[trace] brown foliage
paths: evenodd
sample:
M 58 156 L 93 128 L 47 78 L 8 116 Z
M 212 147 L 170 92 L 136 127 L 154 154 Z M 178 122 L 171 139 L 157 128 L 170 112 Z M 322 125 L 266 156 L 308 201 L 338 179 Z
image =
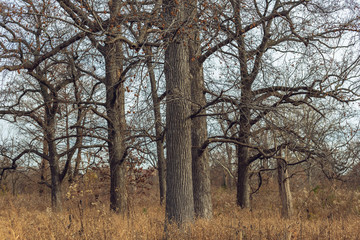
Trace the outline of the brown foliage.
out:
M 298 190 L 294 193 L 296 217 L 291 220 L 283 220 L 280 216 L 280 205 L 276 185 L 269 180 L 268 186 L 253 195 L 253 210 L 242 210 L 236 206 L 233 191 L 216 188 L 213 192 L 214 218 L 210 220 L 199 220 L 180 231 L 176 227 L 168 226 L 169 239 L 360 239 L 360 231 L 358 227 L 360 223 L 360 192 L 350 192 L 332 187 L 319 187 L 311 191 Z M 163 230 L 165 215 L 164 208 L 159 205 L 155 186 L 145 194 L 136 194 L 131 197 L 133 210 L 124 217 L 112 213 L 108 208 L 106 196 L 100 196 L 100 200 L 95 204 L 87 204 L 93 201 L 94 195 L 90 192 L 97 187 L 96 181 L 89 176 L 87 190 L 80 196 L 73 192 L 71 200 L 66 201 L 65 207 L 66 211 L 59 213 L 53 213 L 47 204 L 51 201 L 45 196 L 41 198 L 36 194 L 24 194 L 16 197 L 3 193 L 0 197 L 0 235 L 2 239 L 161 239 L 165 236 Z

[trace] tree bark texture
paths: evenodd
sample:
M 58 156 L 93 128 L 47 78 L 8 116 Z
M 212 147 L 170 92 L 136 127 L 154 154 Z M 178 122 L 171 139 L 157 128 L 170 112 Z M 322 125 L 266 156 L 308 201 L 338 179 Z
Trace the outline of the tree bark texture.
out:
M 290 219 L 292 216 L 293 210 L 292 197 L 290 187 L 290 181 L 287 168 L 286 156 L 285 155 L 285 159 L 279 159 L 277 160 L 278 168 L 278 177 L 279 193 L 281 201 L 282 208 L 281 212 L 281 216 L 286 219 Z
M 123 214 L 127 213 L 128 204 L 128 200 L 125 159 L 126 155 L 125 138 L 126 121 L 125 120 L 125 96 L 124 83 L 121 78 L 121 74 L 123 70 L 123 61 L 124 57 L 122 51 L 122 44 L 118 41 L 110 43 L 113 37 L 109 35 L 107 38 L 108 42 L 106 43 L 104 52 L 106 72 L 105 80 L 106 92 L 106 108 L 108 120 L 109 155 L 110 171 L 110 209 L 118 213 Z M 113 0 L 109 7 L 110 7 L 110 22 L 116 25 L 116 15 L 120 12 L 121 2 L 120 0 Z
M 194 217 L 194 210 L 191 155 L 191 121 L 190 117 L 191 111 L 191 106 L 190 102 L 191 96 L 191 91 L 189 61 L 189 53 L 188 42 L 184 34 L 177 34 L 177 30 L 167 36 L 168 44 L 165 54 L 165 67 L 166 89 L 167 93 L 166 100 L 166 121 L 167 171 L 166 180 L 167 184 L 166 199 L 166 216 L 167 222 L 175 222 L 180 226 L 187 222 L 193 221 Z M 169 0 L 164 2 L 165 14 L 167 23 L 172 23 L 176 26 L 185 20 L 186 15 L 185 6 L 189 1 L 175 1 Z
M 114 36 L 108 36 L 107 39 L 103 54 L 105 59 L 106 73 L 105 81 L 106 91 L 106 104 L 108 127 L 110 175 L 110 209 L 121 214 L 125 214 L 128 209 L 128 199 L 125 156 L 126 158 L 125 133 L 126 129 L 125 112 L 125 97 L 124 82 L 122 78 L 123 65 L 124 55 L 123 57 L 122 43 L 118 41 L 112 41 Z M 109 4 L 110 12 L 110 23 L 117 27 L 116 20 L 117 14 L 120 12 L 122 0 L 114 0 Z M 112 35 L 119 34 L 120 29 L 113 28 Z
M 249 75 L 248 63 L 248 59 L 244 37 L 242 34 L 236 41 L 238 49 L 238 59 L 240 64 L 241 86 L 241 98 L 240 96 L 241 105 L 239 109 L 239 126 L 238 141 L 244 144 L 249 144 L 250 140 L 250 131 L 251 127 L 250 123 L 251 117 L 251 109 L 250 111 L 252 91 L 251 90 L 254 77 Z M 238 168 L 237 191 L 237 204 L 243 208 L 250 208 L 250 197 L 249 172 L 250 168 L 249 155 L 249 150 L 247 146 L 238 145 L 237 148 Z M 242 21 L 240 13 L 241 5 L 240 1 L 234 1 L 232 2 L 235 14 L 234 20 L 235 24 L 236 32 L 242 32 Z
M 249 177 L 250 167 L 247 161 L 248 150 L 246 147 L 238 146 L 238 168 L 237 177 L 238 175 L 237 184 L 237 205 L 241 207 L 242 208 L 249 208 L 251 207 L 250 196 L 250 188 Z
M 122 62 L 123 58 L 122 53 L 121 43 L 115 43 L 106 45 L 106 52 L 105 56 L 106 66 L 106 105 L 108 121 L 109 154 L 110 172 L 110 208 L 114 211 L 123 214 L 127 211 L 127 190 L 126 171 L 125 158 L 126 154 L 125 143 L 125 130 L 126 126 L 125 117 L 125 102 L 124 97 L 125 93 L 123 84 L 120 78 L 122 70 Z
M 51 197 L 52 209 L 53 211 L 58 212 L 62 210 L 62 193 L 60 177 L 60 170 L 58 165 L 58 161 L 57 159 L 55 160 L 56 159 L 52 160 L 50 164 L 51 178 Z
M 59 159 L 56 152 L 56 145 L 54 141 L 55 137 L 54 132 L 51 131 L 46 134 L 47 142 L 48 140 L 49 163 L 51 175 L 51 199 L 52 207 L 53 211 L 61 211 L 62 209 L 62 193 L 61 186 L 62 180 L 60 177 L 61 172 L 60 171 L 59 163 Z M 52 119 L 49 121 L 53 123 L 49 125 L 54 127 L 55 128 L 54 124 Z
M 57 212 L 62 210 L 62 195 L 61 184 L 62 182 L 58 156 L 57 151 L 55 139 L 56 127 L 56 114 L 58 111 L 58 103 L 56 97 L 53 93 L 49 93 L 48 88 L 44 84 L 40 84 L 41 94 L 45 103 L 45 107 L 44 124 L 45 124 L 44 131 L 44 135 L 47 147 L 47 153 L 51 176 L 51 202 L 52 210 Z
M 203 218 L 210 219 L 212 216 L 212 205 L 211 192 L 210 175 L 209 154 L 207 149 L 200 151 L 204 142 L 207 140 L 207 123 L 206 116 L 195 116 L 191 122 L 192 160 L 193 193 L 195 216 L 198 218 Z M 191 90 L 192 112 L 196 112 L 204 106 L 206 105 L 206 101 L 204 93 L 204 86 L 203 65 L 197 60 L 201 52 L 200 45 L 198 38 L 200 37 L 198 31 L 194 31 L 189 42 L 190 60 Z M 202 110 L 198 114 L 206 114 L 206 110 Z
M 250 195 L 251 194 L 250 189 L 249 177 L 250 173 L 249 150 L 247 146 L 238 145 L 237 148 L 238 168 L 237 191 L 237 204 L 242 208 L 251 208 Z M 240 110 L 239 129 L 239 142 L 245 144 L 249 144 L 250 140 L 250 116 L 249 102 L 251 89 L 248 83 L 244 79 L 244 86 L 242 89 L 241 98 L 241 102 L 243 106 Z

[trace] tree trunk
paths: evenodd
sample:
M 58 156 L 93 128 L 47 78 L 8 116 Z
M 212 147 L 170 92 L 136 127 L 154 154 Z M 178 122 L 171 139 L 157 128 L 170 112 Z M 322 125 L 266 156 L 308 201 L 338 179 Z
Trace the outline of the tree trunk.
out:
M 78 148 L 77 152 L 77 156 L 75 160 L 75 164 L 72 178 L 74 180 L 76 180 L 78 175 L 79 175 L 79 171 L 81 159 L 81 148 Z
M 57 163 L 57 160 L 52 160 L 51 162 L 55 161 L 53 162 L 55 163 L 50 163 L 51 179 L 51 196 L 52 210 L 56 212 L 62 211 L 62 192 L 61 188 L 60 171 L 59 167 Z
M 11 178 L 12 194 L 14 196 L 16 196 L 16 191 L 17 193 L 16 185 L 18 178 L 18 177 L 14 175 L 16 174 L 11 174 Z
M 165 72 L 167 96 L 166 97 L 166 122 L 167 171 L 166 180 L 167 184 L 166 199 L 166 214 L 167 222 L 174 222 L 181 226 L 187 222 L 193 221 L 194 217 L 194 209 L 191 154 L 191 121 L 190 117 L 191 111 L 190 101 L 191 97 L 191 91 L 189 61 L 189 51 L 185 34 L 178 34 L 176 29 L 174 33 L 168 35 L 168 46 L 165 52 Z M 186 18 L 185 4 L 189 1 L 182 1 L 169 0 L 163 1 L 165 9 L 166 23 L 181 24 Z
M 124 214 L 127 210 L 127 194 L 126 167 L 125 160 L 126 154 L 124 138 L 125 131 L 124 98 L 124 90 L 122 86 L 116 89 L 107 86 L 107 97 L 106 101 L 108 122 L 109 153 L 110 173 L 110 209 L 118 213 Z
M 210 219 L 212 216 L 212 205 L 211 192 L 210 175 L 209 154 L 207 149 L 200 151 L 204 142 L 207 140 L 207 123 L 205 115 L 200 117 L 195 116 L 192 120 L 191 132 L 192 150 L 192 166 L 193 188 L 194 204 L 195 216 L 198 218 L 203 218 Z M 199 40 L 196 40 L 200 37 L 198 31 L 195 31 L 189 42 L 190 58 L 191 89 L 192 111 L 194 113 L 198 111 L 202 107 L 206 105 L 206 101 L 204 93 L 204 80 L 202 63 L 197 60 L 201 52 Z M 202 110 L 198 114 L 206 114 L 206 110 Z
M 252 99 L 252 84 L 255 78 L 249 75 L 248 63 L 248 59 L 245 40 L 243 34 L 236 39 L 238 51 L 238 59 L 240 64 L 241 86 L 241 95 L 240 99 L 241 105 L 239 109 L 239 123 L 238 130 L 239 128 L 238 141 L 244 144 L 249 144 L 250 140 L 250 131 L 251 127 L 250 123 L 251 117 L 251 112 L 250 108 Z M 237 204 L 243 208 L 250 208 L 250 197 L 249 172 L 250 168 L 249 155 L 249 149 L 245 146 L 238 145 L 237 148 L 238 168 L 237 191 Z M 236 31 L 241 33 L 242 29 L 242 22 L 241 15 L 239 14 L 241 7 L 241 1 L 233 1 L 232 4 L 236 13 L 234 19 Z
M 56 153 L 56 146 L 54 141 L 52 140 L 48 140 L 49 162 L 50 169 L 51 175 L 51 196 L 52 210 L 56 212 L 62 211 L 62 194 L 60 172 L 59 161 L 58 157 Z M 47 135 L 47 139 L 54 139 L 54 135 L 52 133 L 48 133 Z M 52 126 L 54 125 L 49 125 Z
M 51 176 L 51 200 L 52 210 L 57 212 L 62 210 L 62 195 L 61 184 L 62 182 L 58 156 L 57 151 L 55 139 L 56 133 L 56 115 L 58 111 L 58 103 L 56 97 L 49 94 L 48 88 L 44 85 L 40 84 L 41 93 L 45 103 L 45 113 L 44 118 L 45 122 L 44 135 L 47 147 L 47 153 Z
M 164 151 L 163 146 L 163 142 L 160 140 L 158 140 L 157 145 L 158 166 L 158 171 L 159 185 L 160 203 L 162 206 L 164 203 L 166 192 L 166 165 Z
M 110 164 L 110 177 L 111 181 L 110 188 L 110 209 L 117 213 L 119 213 L 123 215 L 127 213 L 128 209 L 128 201 L 127 182 L 126 175 L 127 171 L 126 170 L 126 166 L 124 163 L 120 164 L 116 161 L 111 161 Z M 113 153 L 114 153 L 112 150 L 112 155 L 115 159 L 116 158 Z
M 238 168 L 237 191 L 237 204 L 242 208 L 251 208 L 250 196 L 251 192 L 250 191 L 250 179 L 249 181 L 250 174 L 249 151 L 248 147 L 239 145 L 237 147 Z M 239 142 L 246 144 L 249 144 L 250 140 L 250 126 L 249 122 L 250 118 L 250 111 L 248 107 L 246 107 L 248 103 L 247 90 L 249 89 L 243 88 L 242 91 L 242 95 L 241 99 L 244 106 L 240 111 L 239 137 Z
M 233 162 L 234 155 L 232 146 L 229 144 L 225 144 L 226 156 L 225 158 L 224 156 L 224 163 L 225 165 L 228 169 L 228 171 L 224 171 L 224 174 L 226 174 L 227 183 L 225 184 L 231 189 L 232 189 L 236 183 L 235 181 L 236 179 L 234 176 L 233 172 L 233 168 L 234 160 Z M 234 136 L 236 135 L 236 128 L 232 127 L 230 130 L 231 135 Z M 221 127 L 224 134 L 226 131 L 225 127 L 222 124 Z
M 122 69 L 122 56 L 118 56 L 122 53 L 121 44 L 115 44 L 107 45 L 106 49 L 108 49 L 106 58 L 106 105 L 108 121 L 109 154 L 110 172 L 110 179 L 111 183 L 110 192 L 110 208 L 116 212 L 123 214 L 127 212 L 127 190 L 125 156 L 126 158 L 125 139 L 125 132 L 126 124 L 125 120 L 124 93 L 124 87 L 120 77 Z
M 72 162 L 71 160 L 73 155 L 70 151 L 70 138 L 68 137 L 66 139 L 66 150 L 68 151 L 67 156 L 67 174 L 68 179 L 67 179 L 70 184 L 73 182 L 73 175 Z M 69 116 L 68 107 L 66 104 L 65 108 L 66 110 L 65 115 L 66 113 L 65 126 L 66 136 L 70 136 L 69 135 Z
M 166 189 L 166 165 L 163 145 L 162 132 L 163 132 L 162 128 L 162 124 L 160 108 L 160 100 L 158 96 L 155 75 L 153 67 L 151 55 L 152 53 L 150 48 L 146 49 L 147 61 L 147 65 L 149 73 L 150 78 L 152 98 L 154 107 L 153 111 L 154 111 L 155 128 L 155 132 L 157 140 L 156 142 L 157 150 L 157 155 L 158 159 L 157 164 L 158 172 L 159 184 L 160 204 L 163 205 L 165 199 Z
M 290 187 L 290 181 L 287 168 L 287 160 L 285 155 L 285 159 L 279 159 L 277 160 L 278 168 L 278 179 L 279 191 L 282 207 L 282 209 L 281 214 L 283 218 L 290 219 L 292 216 L 293 211 L 292 198 Z
M 251 208 L 250 195 L 250 183 L 249 179 L 250 173 L 249 150 L 248 146 L 237 145 L 238 170 L 237 189 L 237 204 L 242 208 Z M 245 144 L 249 144 L 250 140 L 250 109 L 248 108 L 249 104 L 250 94 L 251 90 L 249 84 L 245 84 L 246 82 L 244 79 L 244 85 L 242 89 L 241 97 L 241 101 L 244 106 L 240 110 L 239 133 L 239 142 Z
M 46 177 L 46 164 L 47 160 L 43 158 L 41 159 L 40 170 L 40 181 L 41 183 L 39 189 L 39 195 L 42 196 L 44 192 Z M 48 155 L 48 148 L 46 140 L 45 139 L 41 142 L 43 142 L 43 153 L 44 155 Z
M 108 127 L 109 151 L 110 175 L 110 209 L 121 214 L 125 214 L 128 209 L 128 200 L 127 185 L 125 160 L 126 156 L 125 137 L 126 132 L 125 109 L 125 97 L 124 82 L 122 78 L 124 56 L 123 55 L 122 42 L 114 40 L 114 35 L 119 34 L 120 30 L 116 26 L 111 29 L 111 34 L 106 38 L 106 42 L 103 53 L 105 59 L 106 77 L 105 75 L 106 97 L 106 106 Z M 114 0 L 109 2 L 110 14 L 110 25 L 118 26 L 116 17 L 120 13 L 122 1 L 120 0 Z
M 248 163 L 246 161 L 246 157 L 244 160 L 244 156 L 248 154 L 243 152 L 248 151 L 247 149 L 243 147 L 239 147 L 238 150 L 238 169 L 237 190 L 237 205 L 241 207 L 242 208 L 251 208 L 250 197 L 251 191 L 250 193 L 249 173 L 250 167 Z

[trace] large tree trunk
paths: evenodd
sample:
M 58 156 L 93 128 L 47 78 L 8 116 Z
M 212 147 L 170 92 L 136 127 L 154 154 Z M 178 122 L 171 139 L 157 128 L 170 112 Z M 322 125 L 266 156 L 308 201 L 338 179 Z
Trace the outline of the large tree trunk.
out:
M 51 178 L 51 196 L 52 210 L 57 212 L 62 210 L 62 192 L 61 188 L 60 171 L 59 167 L 57 163 L 58 161 L 56 160 L 52 160 L 54 161 L 53 165 L 51 162 L 50 164 Z
M 248 163 L 247 162 L 248 149 L 245 147 L 239 146 L 238 149 L 238 169 L 237 190 L 237 205 L 241 207 L 242 208 L 249 208 L 251 207 L 250 198 L 250 194 L 251 194 L 250 190 L 249 175 L 250 167 Z
M 249 154 L 249 150 L 246 145 L 250 143 L 250 131 L 251 127 L 250 123 L 251 117 L 251 112 L 250 110 L 252 95 L 251 87 L 254 80 L 254 76 L 249 76 L 248 62 L 248 58 L 246 49 L 246 45 L 243 34 L 237 38 L 236 42 L 238 49 L 238 59 L 240 64 L 241 84 L 241 98 L 240 96 L 241 105 L 239 109 L 239 141 L 245 145 L 238 145 L 237 148 L 238 168 L 237 191 L 237 204 L 243 208 L 250 208 L 250 196 L 249 173 L 250 169 Z M 234 19 L 236 29 L 237 33 L 242 31 L 242 22 L 241 15 L 239 14 L 241 7 L 241 2 L 239 1 L 232 2 L 234 9 L 236 13 Z
M 125 142 L 125 132 L 126 124 L 125 120 L 124 97 L 124 88 L 120 77 L 122 69 L 122 56 L 118 56 L 122 53 L 121 44 L 117 43 L 118 44 L 111 44 L 107 46 L 106 67 L 106 104 L 108 123 L 109 153 L 110 173 L 110 208 L 116 212 L 124 214 L 127 210 L 127 195 L 126 172 L 125 159 L 126 155 Z
M 54 136 L 51 132 L 47 134 L 48 143 L 49 159 L 49 163 L 51 175 L 51 196 L 52 210 L 55 211 L 61 211 L 62 209 L 62 196 L 61 183 L 60 172 L 59 161 L 58 157 L 56 153 L 56 146 L 54 140 Z
M 126 166 L 124 163 L 120 163 L 114 159 L 117 159 L 118 159 L 117 154 L 118 150 L 112 150 L 110 154 L 112 155 L 113 160 L 110 161 L 110 177 L 111 181 L 110 188 L 110 209 L 114 211 L 123 215 L 128 212 L 128 201 L 127 182 L 126 175 L 127 171 L 126 170 Z
M 157 87 L 154 70 L 152 62 L 151 54 L 152 54 L 150 47 L 146 50 L 147 58 L 147 65 L 150 77 L 151 89 L 153 104 L 154 109 L 153 110 L 154 114 L 155 126 L 155 132 L 157 140 L 156 139 L 157 153 L 158 160 L 157 162 L 158 174 L 159 184 L 160 204 L 163 205 L 165 199 L 166 189 L 166 165 L 163 144 L 162 131 L 162 125 L 160 107 L 160 100 L 157 93 Z
M 125 131 L 124 102 L 124 90 L 122 86 L 116 89 L 107 86 L 107 97 L 106 101 L 108 122 L 109 153 L 110 173 L 110 208 L 116 212 L 124 214 L 127 210 L 127 192 L 126 169 L 125 161 L 126 153 L 124 138 Z
M 193 185 L 194 207 L 196 217 L 210 219 L 212 216 L 212 202 L 211 195 L 210 172 L 209 158 L 208 149 L 200 151 L 204 142 L 207 140 L 207 122 L 205 116 L 195 116 L 192 120 L 191 132 L 192 150 L 192 169 Z M 199 41 L 196 39 L 200 38 L 198 31 L 195 31 L 189 42 L 190 58 L 191 88 L 192 112 L 195 113 L 202 107 L 206 105 L 206 101 L 204 93 L 204 80 L 202 63 L 197 60 L 201 51 Z M 202 110 L 199 114 L 206 114 L 206 110 Z
M 108 127 L 109 151 L 110 175 L 110 209 L 121 214 L 125 214 L 128 209 L 128 200 L 127 185 L 125 160 L 126 156 L 125 137 L 126 126 L 125 115 L 125 97 L 124 82 L 122 78 L 123 64 L 124 59 L 122 46 L 121 42 L 114 40 L 114 37 L 109 35 L 107 39 L 103 53 L 105 60 L 106 74 L 105 78 L 106 94 L 106 106 Z M 122 1 L 120 0 L 115 0 L 109 2 L 110 14 L 110 25 L 118 26 L 116 18 L 120 12 Z M 121 30 L 115 27 L 111 29 L 113 35 L 117 35 Z
M 166 199 L 166 217 L 168 222 L 175 222 L 180 226 L 194 219 L 194 210 L 191 155 L 191 121 L 190 117 L 191 111 L 191 105 L 189 101 L 191 98 L 189 60 L 189 51 L 185 34 L 178 34 L 176 29 L 168 37 L 169 42 L 165 54 L 165 66 L 166 88 L 167 92 L 166 101 L 166 122 L 167 171 L 166 180 L 167 184 Z M 186 15 L 185 6 L 189 1 L 182 1 L 169 0 L 163 1 L 165 10 L 166 23 L 172 23 L 175 27 L 186 19 Z
M 282 206 L 282 210 L 281 213 L 282 217 L 288 219 L 292 217 L 293 211 L 292 197 L 290 187 L 290 181 L 287 168 L 287 163 L 286 154 L 288 153 L 285 153 L 285 159 L 281 159 L 283 158 L 277 160 L 278 168 L 278 178 L 279 192 Z

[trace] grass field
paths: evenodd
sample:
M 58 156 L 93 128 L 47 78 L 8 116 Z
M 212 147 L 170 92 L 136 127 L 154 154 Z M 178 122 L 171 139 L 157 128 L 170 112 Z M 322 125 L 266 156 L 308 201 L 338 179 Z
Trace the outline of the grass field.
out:
M 292 220 L 283 220 L 280 216 L 280 208 L 276 188 L 267 187 L 256 194 L 252 198 L 253 207 L 252 211 L 239 209 L 235 204 L 235 191 L 218 188 L 213 188 L 213 197 L 214 217 L 211 221 L 198 220 L 181 231 L 170 225 L 168 232 L 168 239 L 284 239 L 360 239 L 360 191 L 347 191 L 341 188 L 318 187 L 310 191 L 300 190 L 294 193 L 294 204 L 296 215 Z M 89 239 L 164 239 L 164 207 L 158 205 L 157 192 L 153 189 L 144 193 L 133 195 L 130 200 L 131 210 L 125 218 L 112 213 L 108 210 L 107 196 L 103 196 L 97 201 L 92 201 L 92 194 L 90 190 L 74 194 L 68 194 L 68 199 L 65 203 L 65 210 L 61 213 L 52 213 L 49 207 L 50 200 L 48 196 L 39 197 L 38 194 L 22 195 L 13 196 L 8 193 L 1 193 L 0 198 L 0 239 Z

